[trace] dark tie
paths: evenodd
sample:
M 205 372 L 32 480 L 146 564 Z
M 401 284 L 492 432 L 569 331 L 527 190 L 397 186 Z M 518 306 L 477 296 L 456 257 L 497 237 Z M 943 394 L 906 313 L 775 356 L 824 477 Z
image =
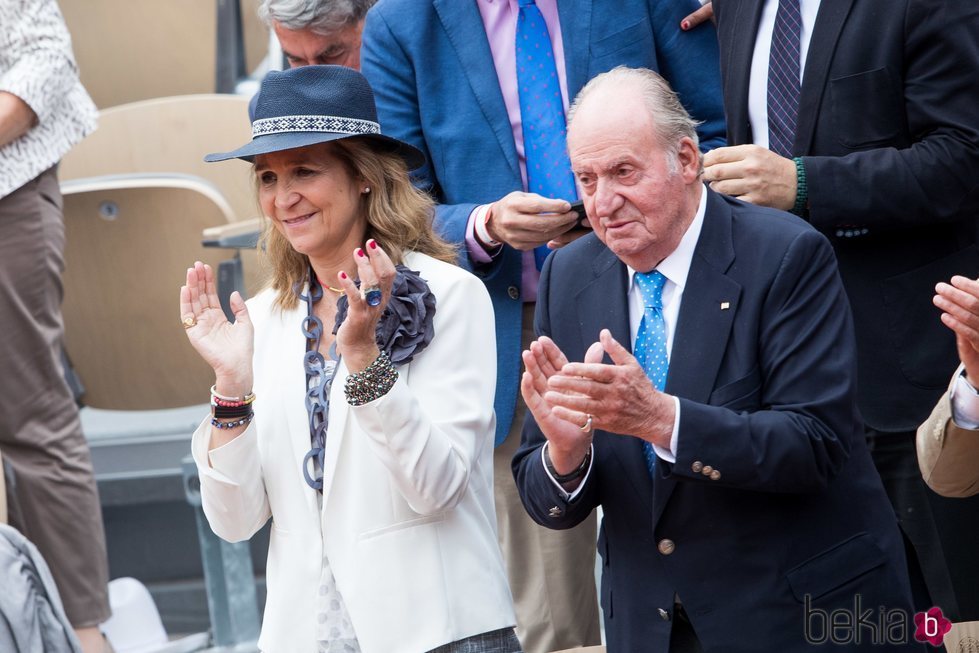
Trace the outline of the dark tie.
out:
M 666 344 L 667 340 L 666 327 L 662 309 L 662 292 L 667 278 L 658 271 L 654 270 L 647 273 L 635 273 L 635 280 L 643 299 L 644 312 L 637 334 L 634 350 L 635 357 L 657 390 L 662 391 L 665 387 L 669 363 Z M 655 467 L 656 455 L 651 444 L 643 440 L 643 450 L 647 466 L 651 475 Z
M 791 157 L 797 122 L 800 88 L 801 17 L 800 8 L 800 0 L 779 0 L 774 28 L 770 53 L 767 102 L 769 134 L 769 150 L 785 157 Z
M 528 191 L 545 197 L 573 201 L 577 199 L 576 189 L 565 144 L 566 126 L 563 104 L 550 37 L 543 16 L 533 0 L 519 0 L 515 47 L 518 90 L 528 183 Z M 535 262 L 539 270 L 550 251 L 544 244 L 535 249 Z

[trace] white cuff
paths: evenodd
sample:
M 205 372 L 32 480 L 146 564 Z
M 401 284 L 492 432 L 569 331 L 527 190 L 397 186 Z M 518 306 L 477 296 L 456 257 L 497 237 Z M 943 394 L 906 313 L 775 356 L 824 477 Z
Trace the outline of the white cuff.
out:
M 962 428 L 972 430 L 979 429 L 979 393 L 966 381 L 964 369 L 954 383 L 950 392 L 952 416 L 954 423 Z
M 561 486 L 552 475 L 545 461 L 544 456 L 547 455 L 547 450 L 549 443 L 546 441 L 541 450 L 541 463 L 548 477 L 561 494 L 566 501 L 572 501 L 579 495 L 585 484 L 590 474 L 594 461 L 594 444 L 590 445 L 590 461 L 587 469 L 579 484 L 575 490 L 570 493 Z
M 660 459 L 672 464 L 676 462 L 676 455 L 678 443 L 678 430 L 680 418 L 680 405 L 679 398 L 674 396 L 673 398 L 675 406 L 675 417 L 669 450 L 654 444 L 652 446 L 654 451 Z

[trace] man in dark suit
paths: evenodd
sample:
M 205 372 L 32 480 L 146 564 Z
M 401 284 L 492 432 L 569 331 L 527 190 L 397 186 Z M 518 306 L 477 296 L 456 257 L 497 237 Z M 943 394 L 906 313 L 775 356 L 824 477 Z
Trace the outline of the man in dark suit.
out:
M 930 299 L 936 283 L 958 274 L 975 278 L 979 272 L 976 220 L 979 210 L 979 113 L 976 109 L 979 87 L 979 3 L 938 0 L 715 0 L 729 145 L 705 156 L 705 177 L 712 189 L 761 205 L 795 211 L 832 241 L 854 316 L 857 343 L 858 401 L 876 464 L 912 549 L 910 559 L 917 608 L 937 605 L 956 616 L 979 619 L 979 590 L 968 560 L 979 543 L 979 529 L 955 527 L 955 541 L 942 544 L 938 532 L 979 510 L 979 503 L 947 502 L 927 491 L 916 469 L 914 434 L 944 390 L 957 361 L 954 337 L 936 318 Z
M 584 231 L 573 229 L 578 217 L 569 210 L 575 189 L 564 147 L 564 112 L 568 101 L 593 76 L 620 64 L 658 69 L 677 86 L 686 107 L 701 122 L 701 143 L 706 147 L 721 145 L 724 132 L 716 38 L 712 26 L 684 35 L 677 25 L 696 4 L 696 0 L 536 0 L 380 0 L 367 15 L 363 45 L 363 71 L 375 91 L 380 122 L 385 131 L 425 151 L 429 164 L 420 171 L 420 182 L 437 198 L 436 227 L 449 240 L 460 245 L 461 262 L 484 281 L 494 303 L 498 368 L 496 396 L 496 504 L 501 542 L 517 610 L 518 634 L 528 653 L 542 653 L 600 641 L 598 611 L 593 581 L 595 519 L 572 531 L 557 533 L 533 525 L 523 510 L 509 474 L 509 462 L 518 445 L 524 407 L 518 400 L 521 349 L 532 337 L 532 316 L 539 270 L 534 259 L 547 253 L 546 244 L 563 245 Z M 547 50 L 547 73 L 521 84 L 516 52 L 519 33 L 537 11 L 546 25 L 546 35 L 531 50 Z M 561 134 L 550 141 L 558 146 L 557 156 L 537 157 L 525 135 L 548 124 L 520 89 L 528 89 L 546 98 L 554 97 Z M 567 183 L 561 194 L 535 189 L 534 171 Z M 544 80 L 554 74 L 558 82 L 544 93 Z
M 552 254 L 542 274 L 536 316 L 539 339 L 522 355 L 526 368 L 521 389 L 531 414 L 512 468 L 525 506 L 537 523 L 558 529 L 572 527 L 600 504 L 605 512 L 598 547 L 603 560 L 602 598 L 609 651 L 795 652 L 825 639 L 822 617 L 840 610 L 896 610 L 910 623 L 910 592 L 900 534 L 864 442 L 856 405 L 852 321 L 827 238 L 790 214 L 745 204 L 707 190 L 700 180 L 701 163 L 692 122 L 664 81 L 648 70 L 617 69 L 590 82 L 571 108 L 568 151 L 595 232 Z M 866 629 L 860 638 L 842 628 L 832 634 L 848 650 L 877 650 Z M 908 632 L 892 634 L 887 651 L 911 649 Z

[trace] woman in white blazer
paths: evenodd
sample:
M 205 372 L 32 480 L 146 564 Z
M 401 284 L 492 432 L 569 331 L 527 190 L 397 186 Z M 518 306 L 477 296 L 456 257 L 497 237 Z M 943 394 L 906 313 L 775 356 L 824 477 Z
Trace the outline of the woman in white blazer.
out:
M 211 415 L 194 434 L 192 446 L 201 481 L 204 511 L 214 532 L 228 541 L 246 540 L 272 518 L 267 574 L 267 601 L 259 648 L 271 652 L 447 653 L 476 651 L 511 653 L 521 650 L 512 629 L 515 621 L 497 538 L 492 486 L 493 402 L 495 383 L 494 315 L 481 281 L 451 263 L 455 251 L 431 231 L 431 200 L 411 186 L 407 171 L 424 163 L 422 154 L 410 146 L 380 134 L 371 90 L 360 73 L 337 66 L 310 66 L 267 75 L 253 108 L 253 140 L 236 151 L 208 156 L 208 161 L 241 158 L 254 163 L 260 205 L 268 219 L 263 245 L 272 269 L 270 286 L 246 303 L 233 293 L 234 324 L 220 311 L 211 268 L 196 263 L 180 293 L 181 318 L 191 342 L 215 371 Z

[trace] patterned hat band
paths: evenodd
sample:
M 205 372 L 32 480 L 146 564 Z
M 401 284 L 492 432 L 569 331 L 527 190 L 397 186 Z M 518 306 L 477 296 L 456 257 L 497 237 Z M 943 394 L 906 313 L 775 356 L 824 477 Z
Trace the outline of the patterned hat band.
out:
M 252 137 L 281 133 L 296 132 L 316 132 L 339 133 L 351 135 L 374 134 L 381 134 L 380 126 L 377 122 L 338 116 L 306 115 L 297 115 L 293 116 L 281 116 L 256 120 L 252 124 Z

